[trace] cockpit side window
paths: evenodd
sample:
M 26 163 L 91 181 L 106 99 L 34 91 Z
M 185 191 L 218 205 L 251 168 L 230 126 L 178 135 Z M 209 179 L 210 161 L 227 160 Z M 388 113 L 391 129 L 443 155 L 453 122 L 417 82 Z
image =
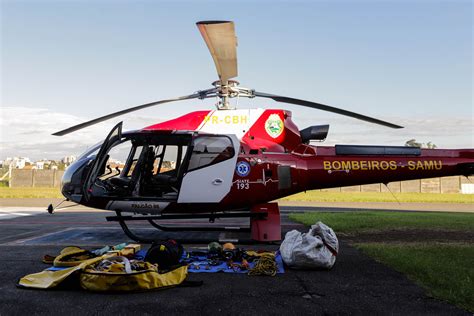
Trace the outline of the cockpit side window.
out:
M 218 163 L 228 159 L 232 158 L 235 154 L 234 148 L 232 142 L 229 137 L 223 136 L 201 136 L 194 139 L 193 146 L 193 151 L 189 163 L 188 167 L 188 171 L 190 171 L 210 165 Z
M 114 177 L 120 175 L 124 169 L 127 158 L 130 154 L 132 148 L 132 144 L 130 140 L 125 140 L 111 148 L 107 154 L 107 158 L 104 162 L 101 172 L 99 172 L 99 177 L 102 179 Z
M 134 171 L 140 156 L 143 150 L 143 146 L 140 145 L 133 148 L 128 161 L 123 171 L 123 175 L 126 177 L 131 177 Z
M 112 196 L 117 198 L 144 197 L 155 199 L 164 199 L 171 200 L 176 199 L 180 188 L 182 176 L 186 170 L 191 153 L 187 150 L 192 148 L 192 135 L 183 135 L 151 133 L 127 134 L 122 138 L 118 139 L 119 134 L 111 133 L 103 145 L 89 150 L 84 156 L 99 156 L 97 165 L 94 169 L 94 173 L 91 177 L 90 196 Z M 212 145 L 216 142 L 208 142 L 206 145 L 216 157 L 221 150 L 214 150 Z M 105 148 L 102 152 L 96 153 L 99 148 Z

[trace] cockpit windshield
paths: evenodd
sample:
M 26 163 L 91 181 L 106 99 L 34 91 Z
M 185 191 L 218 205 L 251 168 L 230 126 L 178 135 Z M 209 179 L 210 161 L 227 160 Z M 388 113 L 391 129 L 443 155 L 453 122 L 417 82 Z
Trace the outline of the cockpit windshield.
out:
M 93 163 L 81 164 L 85 166 L 83 175 L 76 177 L 78 185 L 86 180 L 86 192 L 91 197 L 99 197 L 119 199 L 145 198 L 156 199 L 176 200 L 184 177 L 187 173 L 225 161 L 235 156 L 235 150 L 231 139 L 227 136 L 215 135 L 194 135 L 190 133 L 177 134 L 173 133 L 154 133 L 134 132 L 121 135 L 116 135 L 122 138 L 109 139 L 107 143 L 102 142 L 93 146 L 79 157 L 78 161 L 94 161 Z
M 101 161 L 98 165 L 94 182 L 92 196 L 141 197 L 165 198 L 170 196 L 176 198 L 182 176 L 185 171 L 184 163 L 193 136 L 189 134 L 154 134 L 135 133 L 126 135 L 119 141 L 112 145 L 101 157 L 96 157 Z M 81 158 L 94 156 L 101 144 L 98 144 L 83 154 Z
M 79 156 L 77 160 L 82 160 L 82 159 L 91 157 L 97 154 L 100 148 L 103 143 L 103 141 L 101 141 L 90 147 L 84 153 Z

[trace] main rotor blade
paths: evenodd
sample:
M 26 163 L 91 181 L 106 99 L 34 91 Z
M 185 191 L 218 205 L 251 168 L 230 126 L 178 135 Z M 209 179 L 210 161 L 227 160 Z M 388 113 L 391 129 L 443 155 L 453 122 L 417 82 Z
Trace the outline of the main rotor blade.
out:
M 347 116 L 368 122 L 385 126 L 392 128 L 402 128 L 404 127 L 384 121 L 357 113 L 334 107 L 314 102 L 297 99 L 289 97 L 281 96 L 265 93 L 255 91 L 254 95 L 258 97 L 269 98 L 279 102 L 294 104 L 308 107 L 321 110 L 339 114 L 342 115 Z
M 236 53 L 237 39 L 235 33 L 234 23 L 230 21 L 202 21 L 196 23 L 201 34 L 208 47 L 216 66 L 218 75 L 222 85 L 225 85 L 229 79 L 237 76 L 237 51 Z
M 157 105 L 170 102 L 198 98 L 204 98 L 208 97 L 199 93 L 189 95 L 175 98 L 171 99 L 162 100 L 140 105 L 109 114 L 86 122 L 76 125 L 60 131 L 51 135 L 58 136 L 62 136 L 70 133 L 84 128 L 104 121 L 118 116 Z

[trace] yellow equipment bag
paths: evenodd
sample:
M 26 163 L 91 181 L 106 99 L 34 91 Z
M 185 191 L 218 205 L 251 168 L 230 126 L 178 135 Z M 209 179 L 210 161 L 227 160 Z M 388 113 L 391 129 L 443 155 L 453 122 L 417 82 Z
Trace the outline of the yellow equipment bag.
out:
M 59 255 L 54 258 L 53 265 L 56 267 L 69 267 L 76 266 L 87 260 L 97 257 L 97 256 L 87 250 L 81 248 L 79 247 L 72 246 L 64 248 Z
M 124 257 L 111 256 L 110 253 L 102 256 L 83 261 L 77 265 L 63 270 L 53 271 L 46 270 L 41 272 L 28 275 L 21 278 L 18 283 L 19 287 L 42 289 L 54 288 L 69 277 L 76 273 L 79 274 L 79 281 L 82 288 L 93 291 L 114 291 L 118 292 L 147 290 L 178 285 L 184 281 L 187 275 L 187 266 L 182 266 L 166 273 L 158 273 L 158 267 L 147 262 L 130 260 Z
M 87 290 L 104 292 L 105 291 L 118 292 L 139 291 L 148 290 L 178 285 L 184 281 L 187 275 L 187 266 L 182 266 L 168 272 L 160 274 L 156 265 L 147 262 L 135 260 L 130 260 L 123 256 L 108 257 L 99 262 L 94 262 L 86 267 L 80 275 L 80 283 L 81 287 Z
M 76 272 L 81 270 L 87 266 L 94 263 L 102 260 L 102 256 L 84 261 L 77 265 L 63 270 L 54 271 L 50 271 L 46 270 L 41 272 L 27 275 L 21 278 L 18 283 L 19 286 L 28 288 L 45 289 L 52 288 L 57 286 L 67 278 Z

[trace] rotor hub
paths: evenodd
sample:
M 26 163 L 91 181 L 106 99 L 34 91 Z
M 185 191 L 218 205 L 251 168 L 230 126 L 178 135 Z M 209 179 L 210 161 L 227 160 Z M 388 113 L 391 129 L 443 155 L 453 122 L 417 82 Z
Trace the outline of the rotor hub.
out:
M 230 104 L 229 99 L 237 96 L 237 95 L 236 91 L 232 88 L 239 86 L 239 82 L 235 80 L 230 80 L 230 79 L 226 81 L 217 80 L 219 81 L 215 81 L 211 84 L 217 89 L 217 95 L 220 99 L 216 105 L 217 109 L 222 110 L 234 109 L 230 106 Z
M 217 110 L 222 110 L 235 109 L 235 107 L 232 107 L 229 102 L 230 98 L 241 97 L 239 96 L 251 98 L 255 96 L 253 90 L 239 86 L 240 83 L 236 80 L 232 80 L 228 79 L 224 84 L 221 80 L 215 81 L 211 84 L 216 88 L 209 90 L 205 91 L 206 97 L 213 94 L 221 99 L 216 104 Z

